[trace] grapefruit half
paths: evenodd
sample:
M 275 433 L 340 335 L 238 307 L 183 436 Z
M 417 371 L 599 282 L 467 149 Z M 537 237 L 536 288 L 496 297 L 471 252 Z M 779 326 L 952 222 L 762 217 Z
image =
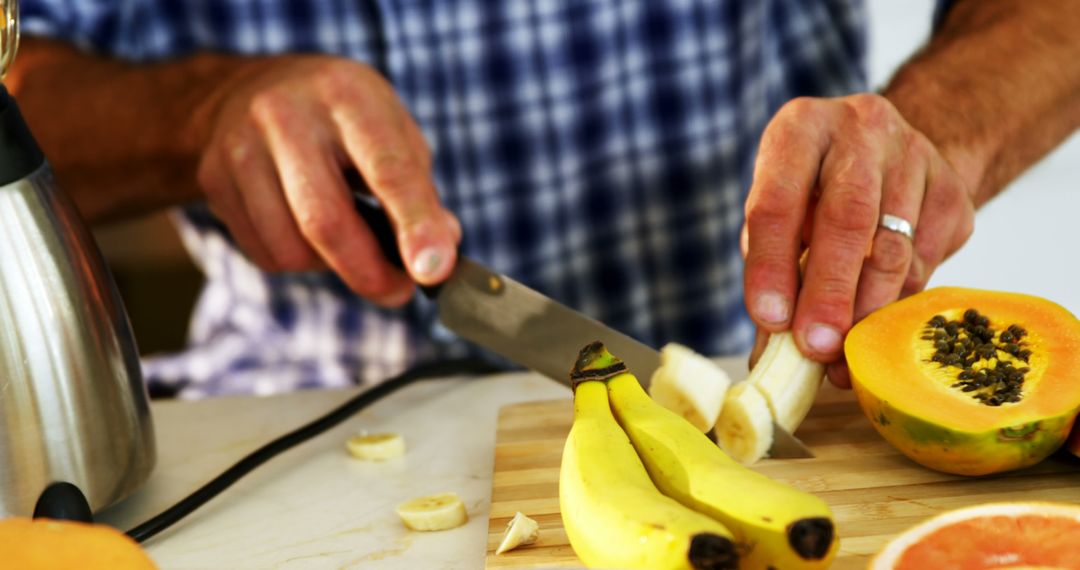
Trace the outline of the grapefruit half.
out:
M 74 569 L 85 570 L 153 570 L 158 567 L 136 542 L 117 529 L 104 525 L 61 520 L 35 519 L 17 517 L 0 520 L 0 567 L 7 569 L 32 570 Z
M 937 569 L 966 570 L 1036 568 L 1061 569 L 1080 569 L 1080 505 L 1048 502 L 998 502 L 963 508 L 947 512 L 916 525 L 890 541 L 871 563 L 870 570 L 920 570 Z

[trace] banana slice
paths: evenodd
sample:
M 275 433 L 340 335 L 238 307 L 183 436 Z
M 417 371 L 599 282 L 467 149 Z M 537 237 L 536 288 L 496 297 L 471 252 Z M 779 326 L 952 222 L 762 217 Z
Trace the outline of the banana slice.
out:
M 745 465 L 751 464 L 765 456 L 772 443 L 773 435 L 772 419 L 766 398 L 761 393 L 756 386 L 748 382 L 742 382 L 737 384 L 728 391 L 721 415 L 714 429 L 717 441 L 722 450 L 732 458 Z
M 345 442 L 348 450 L 355 458 L 366 460 L 384 460 L 403 456 L 406 450 L 404 439 L 397 433 L 376 433 L 374 434 L 362 434 L 351 437 Z
M 727 374 L 707 358 L 684 346 L 671 342 L 661 349 L 661 366 L 654 372 L 650 385 L 650 396 L 659 404 L 683 417 L 701 431 L 706 431 L 714 425 L 721 412 L 725 397 L 731 381 Z
M 825 373 L 825 366 L 807 358 L 800 352 L 790 331 L 771 335 L 759 361 L 750 373 L 746 381 L 756 386 L 766 398 L 772 417 L 778 424 L 792 434 L 805 418 L 815 400 Z
M 537 522 L 520 512 L 516 512 L 515 516 L 508 524 L 502 541 L 494 553 L 500 555 L 517 547 L 534 543 L 539 538 L 539 527 Z
M 412 499 L 398 506 L 396 511 L 407 528 L 419 531 L 436 531 L 454 528 L 467 523 L 468 517 L 464 504 L 456 493 L 449 492 L 426 496 Z

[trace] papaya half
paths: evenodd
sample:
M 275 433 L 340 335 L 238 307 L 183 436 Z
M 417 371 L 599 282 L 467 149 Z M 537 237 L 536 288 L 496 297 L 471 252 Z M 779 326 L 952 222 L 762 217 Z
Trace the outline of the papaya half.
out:
M 919 464 L 939 471 L 974 476 L 1023 468 L 1041 461 L 1065 443 L 1080 407 L 1080 320 L 1054 302 L 1030 295 L 951 287 L 932 288 L 885 306 L 853 326 L 845 340 L 845 354 L 854 391 L 865 415 L 889 443 Z

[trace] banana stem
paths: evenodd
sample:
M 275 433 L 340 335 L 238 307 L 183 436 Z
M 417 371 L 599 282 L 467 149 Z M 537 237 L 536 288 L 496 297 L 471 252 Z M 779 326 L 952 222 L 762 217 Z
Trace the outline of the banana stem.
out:
M 570 375 L 572 389 L 582 382 L 593 380 L 606 380 L 628 371 L 626 365 L 618 358 L 610 353 L 602 342 L 594 341 L 580 351 Z

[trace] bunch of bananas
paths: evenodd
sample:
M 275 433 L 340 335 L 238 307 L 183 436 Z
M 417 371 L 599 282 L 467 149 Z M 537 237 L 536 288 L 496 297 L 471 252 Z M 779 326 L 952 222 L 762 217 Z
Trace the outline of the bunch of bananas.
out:
M 653 401 L 626 367 L 599 342 L 582 349 L 571 374 L 575 388 L 573 426 L 565 444 L 560 475 L 560 504 L 563 523 L 571 544 L 581 561 L 591 567 L 662 570 L 667 569 L 719 570 L 724 569 L 797 570 L 827 568 L 839 546 L 830 511 L 821 499 L 767 478 L 730 458 L 689 421 Z

